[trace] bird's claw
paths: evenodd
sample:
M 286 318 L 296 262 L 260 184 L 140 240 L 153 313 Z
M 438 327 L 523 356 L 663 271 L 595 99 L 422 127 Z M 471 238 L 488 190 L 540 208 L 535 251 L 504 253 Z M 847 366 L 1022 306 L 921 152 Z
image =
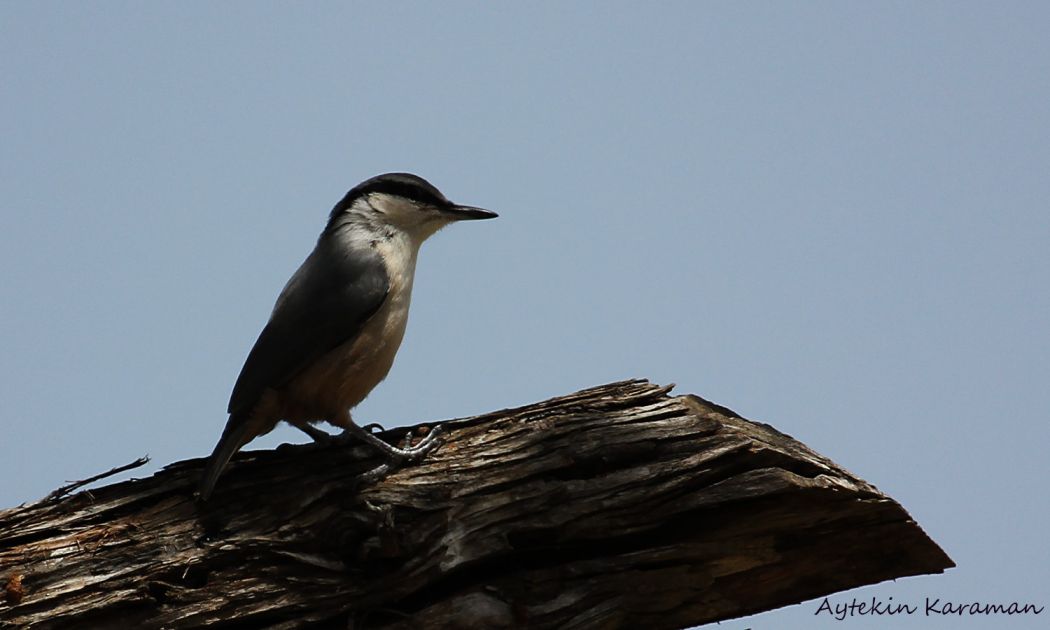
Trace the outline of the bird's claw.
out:
M 380 440 L 373 435 L 367 434 L 371 439 L 364 439 L 388 458 L 384 463 L 358 476 L 354 484 L 355 488 L 376 482 L 384 478 L 407 463 L 418 461 L 440 445 L 443 428 L 439 425 L 432 428 L 416 445 L 403 448 L 396 447 Z M 411 433 L 407 438 L 411 444 Z

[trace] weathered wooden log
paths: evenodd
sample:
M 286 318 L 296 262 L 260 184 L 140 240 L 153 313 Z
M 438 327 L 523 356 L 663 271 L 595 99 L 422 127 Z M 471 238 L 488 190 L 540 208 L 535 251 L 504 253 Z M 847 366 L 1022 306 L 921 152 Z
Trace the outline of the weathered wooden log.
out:
M 7 581 L 7 602 L 0 602 L 0 626 L 45 628 L 322 627 L 393 628 L 615 628 L 678 628 L 755 613 L 866 584 L 904 576 L 940 572 L 955 565 L 894 500 L 788 436 L 694 396 L 670 397 L 668 388 L 627 380 L 524 407 L 444 423 L 445 443 L 423 461 L 400 470 L 374 486 L 354 489 L 353 476 L 377 463 L 366 447 L 304 445 L 242 453 L 223 477 L 211 502 L 199 504 L 192 494 L 203 461 L 179 461 L 152 476 L 0 511 L 0 586 Z M 388 440 L 406 435 L 405 429 L 387 432 Z

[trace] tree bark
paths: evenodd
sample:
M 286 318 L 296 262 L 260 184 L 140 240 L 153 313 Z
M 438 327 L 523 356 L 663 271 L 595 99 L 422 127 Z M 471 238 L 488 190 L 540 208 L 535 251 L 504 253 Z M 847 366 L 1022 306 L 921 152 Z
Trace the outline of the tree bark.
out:
M 0 511 L 0 586 L 6 582 L 6 603 L 0 601 L 0 627 L 69 628 L 299 627 L 364 628 L 679 628 L 743 616 L 895 577 L 941 572 L 955 565 L 896 501 L 790 437 L 694 396 L 668 396 L 669 389 L 638 380 L 610 384 L 532 405 L 443 423 L 445 438 L 439 449 L 372 486 L 354 489 L 353 476 L 379 463 L 366 447 L 304 445 L 241 453 L 220 480 L 212 500 L 202 504 L 192 496 L 203 460 L 180 461 L 151 476 Z M 386 439 L 402 439 L 407 428 L 384 433 Z

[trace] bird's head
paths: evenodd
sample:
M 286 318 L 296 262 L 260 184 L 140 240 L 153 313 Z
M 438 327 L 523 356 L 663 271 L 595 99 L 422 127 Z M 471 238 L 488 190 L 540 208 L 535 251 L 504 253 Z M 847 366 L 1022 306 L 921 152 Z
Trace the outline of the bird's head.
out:
M 351 189 L 331 212 L 326 232 L 347 223 L 385 231 L 396 230 L 407 234 L 419 244 L 443 227 L 455 221 L 497 218 L 497 213 L 480 208 L 456 204 L 448 200 L 438 189 L 421 177 L 407 173 L 387 173 L 370 178 Z

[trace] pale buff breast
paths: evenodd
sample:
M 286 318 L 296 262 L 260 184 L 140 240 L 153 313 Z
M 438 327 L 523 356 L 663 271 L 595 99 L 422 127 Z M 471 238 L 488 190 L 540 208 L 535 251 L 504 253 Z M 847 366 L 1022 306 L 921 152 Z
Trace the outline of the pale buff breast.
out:
M 402 265 L 388 265 L 389 277 L 389 291 L 381 307 L 368 320 L 355 338 L 325 355 L 291 381 L 282 393 L 283 419 L 311 421 L 331 420 L 360 403 L 388 374 L 403 339 L 407 324 L 416 252 L 411 243 L 388 241 L 376 246 L 388 261 L 404 261 Z M 391 250 L 398 247 L 408 247 L 409 251 L 393 257 Z

